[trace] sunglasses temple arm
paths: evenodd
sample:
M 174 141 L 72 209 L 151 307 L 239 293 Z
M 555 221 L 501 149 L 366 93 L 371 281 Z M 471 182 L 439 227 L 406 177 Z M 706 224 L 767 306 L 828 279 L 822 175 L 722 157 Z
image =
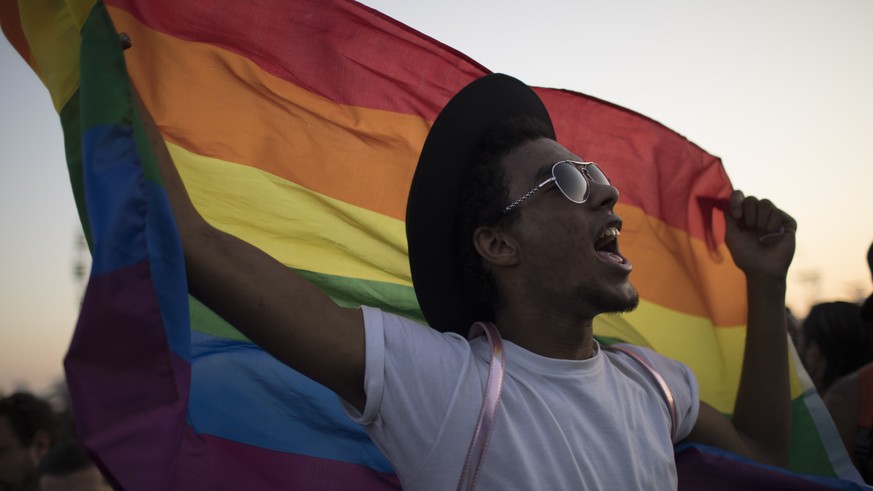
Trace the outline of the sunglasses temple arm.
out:
M 532 196 L 549 183 L 556 180 L 554 176 L 541 183 L 522 196 L 514 202 L 507 206 L 503 211 L 503 213 L 506 213 L 518 206 L 524 201 Z

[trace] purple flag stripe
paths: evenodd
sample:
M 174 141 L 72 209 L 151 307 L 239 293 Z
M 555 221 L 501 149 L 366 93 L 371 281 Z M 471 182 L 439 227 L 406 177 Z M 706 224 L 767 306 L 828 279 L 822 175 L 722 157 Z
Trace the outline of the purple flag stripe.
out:
M 374 471 L 364 466 L 325 459 L 273 451 L 230 441 L 214 436 L 193 434 L 189 427 L 183 458 L 179 468 L 175 490 L 201 489 L 204 482 L 209 482 L 211 490 L 229 490 L 256 489 L 261 490 L 342 491 L 346 490 L 367 491 L 377 491 L 400 490 L 399 482 L 395 475 Z

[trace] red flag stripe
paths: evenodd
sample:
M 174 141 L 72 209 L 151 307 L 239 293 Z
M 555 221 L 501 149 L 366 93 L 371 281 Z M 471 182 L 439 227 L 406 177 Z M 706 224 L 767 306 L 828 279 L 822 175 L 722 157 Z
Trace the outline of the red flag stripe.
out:
M 32 61 L 32 55 L 21 25 L 19 9 L 17 0 L 2 0 L 0 3 L 0 28 L 7 39 L 13 47 L 26 62 L 37 72 L 36 68 Z
M 212 44 L 247 57 L 269 73 L 339 103 L 418 115 L 432 121 L 450 97 L 472 80 L 486 73 L 486 69 L 466 56 L 402 24 L 358 3 L 349 1 L 291 2 L 280 0 L 262 0 L 254 4 L 248 2 L 195 0 L 180 2 L 173 0 L 151 0 L 145 3 L 126 0 L 108 0 L 108 4 L 128 11 L 149 27 L 181 39 Z
M 560 142 L 583 158 L 598 162 L 620 191 L 620 202 L 641 208 L 650 216 L 715 246 L 724 243 L 724 221 L 719 218 L 707 222 L 702 215 L 713 210 L 703 210 L 697 197 L 725 198 L 731 193 L 731 186 L 719 159 L 710 155 L 680 135 L 651 119 L 634 112 L 589 96 L 567 91 L 548 89 L 536 89 L 548 108 Z

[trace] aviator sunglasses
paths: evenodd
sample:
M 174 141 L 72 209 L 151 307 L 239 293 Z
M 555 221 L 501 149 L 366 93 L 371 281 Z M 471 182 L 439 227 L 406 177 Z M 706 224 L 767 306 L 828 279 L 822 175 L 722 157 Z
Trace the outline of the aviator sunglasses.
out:
M 594 162 L 584 162 L 568 160 L 563 160 L 554 164 L 551 169 L 552 177 L 539 184 L 504 209 L 502 213 L 506 214 L 553 181 L 567 199 L 578 204 L 586 202 L 590 195 L 590 182 L 599 184 L 610 185 L 610 180 Z

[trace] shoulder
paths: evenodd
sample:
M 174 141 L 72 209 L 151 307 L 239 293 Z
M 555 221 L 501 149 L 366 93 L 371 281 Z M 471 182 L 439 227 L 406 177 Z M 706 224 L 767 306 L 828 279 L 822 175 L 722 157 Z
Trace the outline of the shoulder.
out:
M 409 364 L 420 366 L 424 364 L 429 365 L 435 370 L 440 364 L 452 361 L 456 363 L 459 359 L 470 355 L 470 343 L 463 337 L 455 333 L 444 333 L 411 319 L 370 307 L 362 307 L 366 334 L 366 351 L 369 356 L 388 357 L 401 366 Z
M 827 391 L 822 398 L 831 415 L 838 427 L 843 433 L 842 426 L 852 426 L 856 423 L 859 410 L 859 390 L 860 388 L 858 372 L 854 372 L 839 379 L 829 387 Z
M 645 371 L 654 370 L 663 377 L 675 383 L 681 381 L 696 383 L 696 378 L 693 372 L 688 366 L 681 362 L 663 355 L 649 348 L 623 343 L 618 343 L 605 348 L 604 351 L 612 363 L 626 366 L 635 371 Z
M 366 396 L 366 406 L 361 413 L 349 412 L 354 420 L 362 424 L 369 424 L 375 421 L 378 414 L 400 410 L 411 401 L 424 401 L 435 386 L 435 381 L 443 382 L 457 378 L 456 373 L 470 360 L 470 344 L 463 338 L 455 334 L 442 333 L 413 320 L 375 308 L 361 306 L 365 329 L 365 362 L 364 385 Z
M 604 350 L 610 362 L 624 371 L 631 371 L 642 375 L 653 389 L 659 391 L 665 399 L 665 405 L 671 399 L 675 405 L 678 427 L 676 433 L 676 441 L 683 439 L 692 429 L 697 418 L 700 407 L 698 383 L 693 371 L 685 364 L 660 354 L 648 348 L 621 343 L 609 347 Z M 666 391 L 662 385 L 666 385 Z
M 822 398 L 842 440 L 847 449 L 851 449 L 854 445 L 861 408 L 860 386 L 858 372 L 854 372 L 839 379 L 831 386 Z
M 365 327 L 369 331 L 376 331 L 383 335 L 387 341 L 395 340 L 399 342 L 430 343 L 437 345 L 447 343 L 452 344 L 469 345 L 466 339 L 454 333 L 444 333 L 430 327 L 418 321 L 372 307 L 361 306 Z
M 860 386 L 859 383 L 859 372 L 854 372 L 840 378 L 832 384 L 822 398 L 830 409 L 834 406 L 844 405 L 846 401 L 854 399 L 857 400 L 858 391 Z

